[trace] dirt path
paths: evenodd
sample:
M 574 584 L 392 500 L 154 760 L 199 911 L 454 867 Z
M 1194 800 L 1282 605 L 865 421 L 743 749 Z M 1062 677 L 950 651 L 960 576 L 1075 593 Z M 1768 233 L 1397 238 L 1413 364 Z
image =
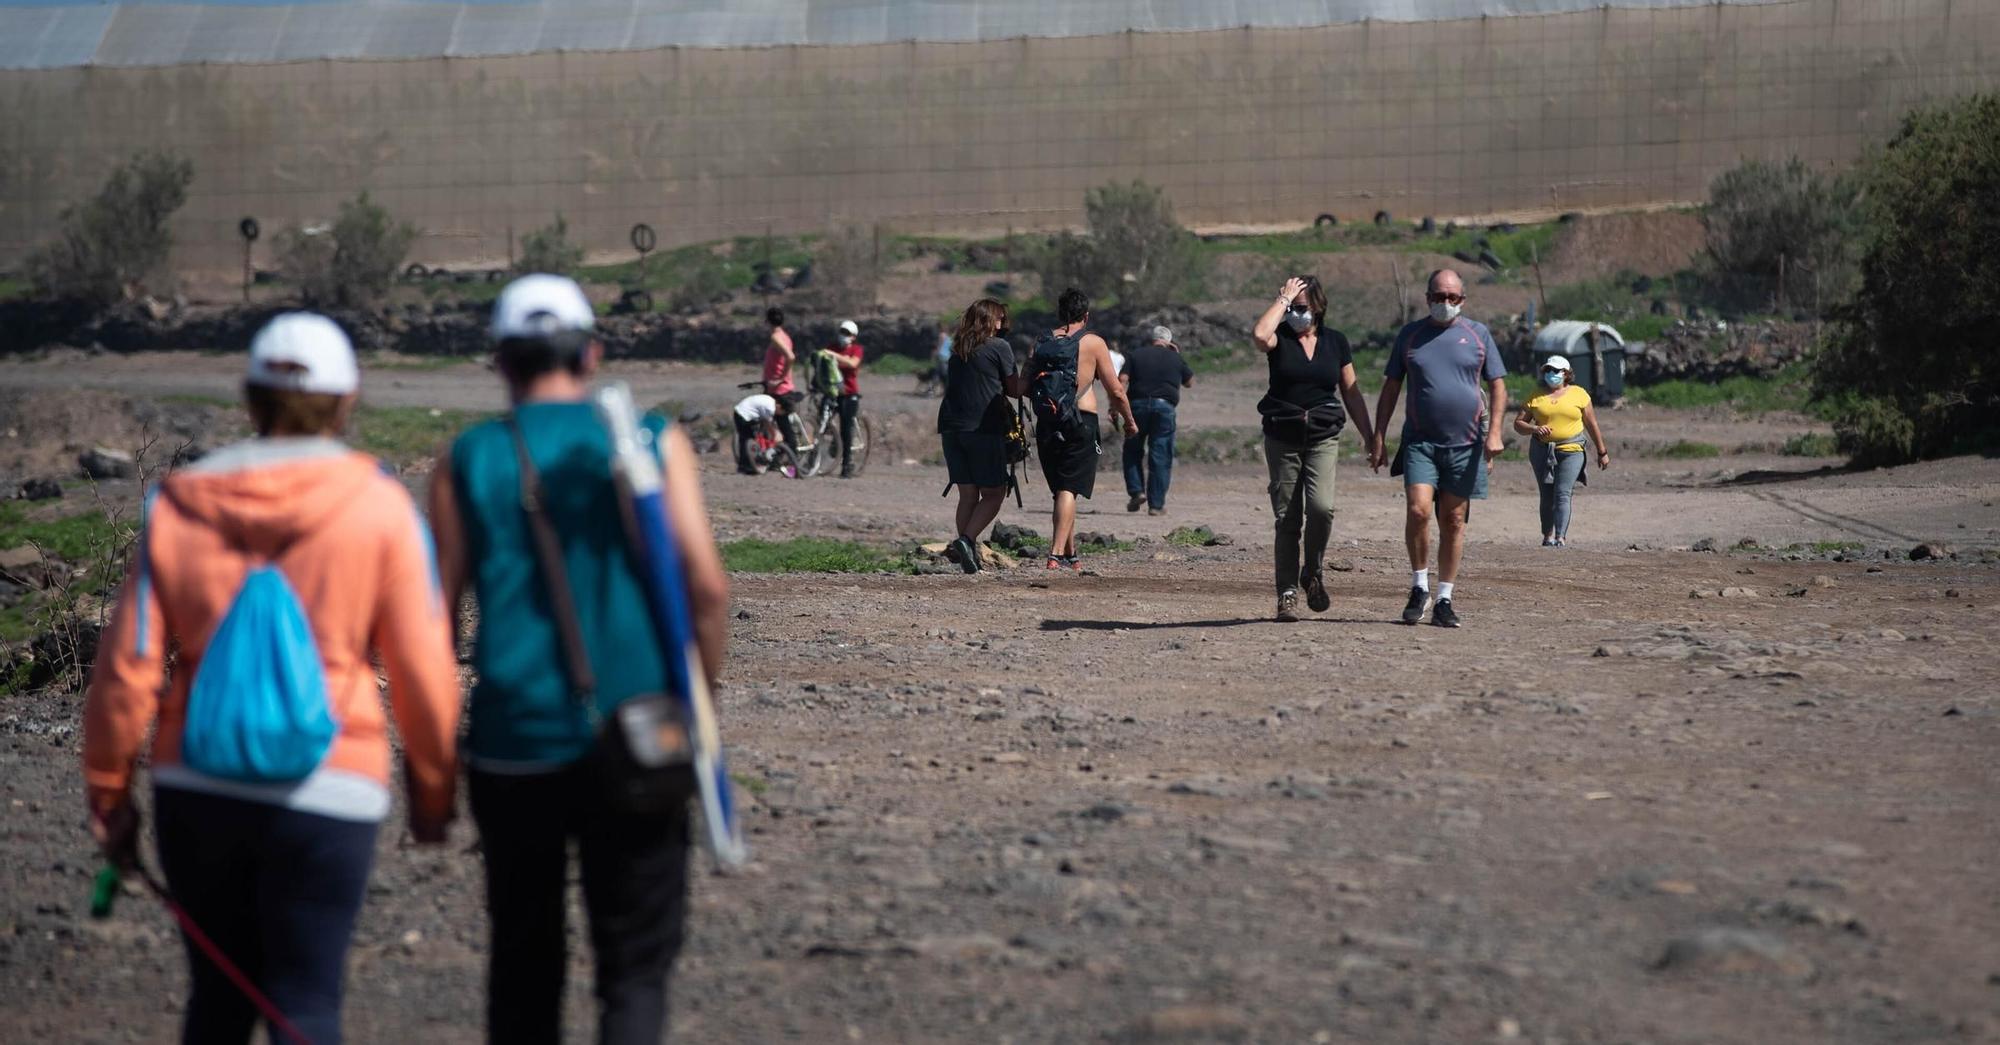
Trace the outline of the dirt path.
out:
M 1770 483 L 1718 484 L 1716 472 L 1807 467 L 1794 459 L 1747 456 L 1700 462 L 1624 460 L 1579 497 L 1576 550 L 1539 550 L 1526 464 L 1504 463 L 1474 519 L 1458 632 L 1393 625 L 1405 584 L 1397 486 L 1342 463 L 1332 612 L 1296 625 L 1270 624 L 1268 517 L 1255 462 L 1183 467 L 1165 520 L 1127 515 L 1110 474 L 1083 527 L 1153 542 L 1092 561 L 1101 576 L 738 576 L 726 710 L 757 861 L 745 874 L 698 879 L 691 934 L 674 990 L 679 1041 L 1068 1042 L 1074 1041 L 1843 1043 L 1989 1041 L 2000 1037 L 2000 910 L 1992 884 L 2000 855 L 1999 569 L 1975 551 L 2000 545 L 2000 462 L 1971 459 Z M 184 964 L 163 914 L 136 896 L 105 924 L 83 916 L 94 861 L 79 824 L 76 697 L 47 694 L 0 703 L 0 1040 L 165 1041 L 174 1037 Z M 445 852 L 404 848 L 387 830 L 355 950 L 347 1012 L 353 1041 L 479 1041 L 484 930 L 469 826 Z M 708 475 L 708 492 L 723 536 L 852 535 L 880 541 L 937 537 L 947 512 L 937 467 L 894 465 L 851 483 Z M 490 376 L 466 368 L 415 372 L 371 393 L 484 409 Z M 1706 536 L 1721 544 L 1860 541 L 1850 561 L 1684 550 Z M 728 380 L 662 368 L 646 387 L 689 404 L 722 398 Z M 1158 541 L 1170 526 L 1195 522 L 1235 537 L 1234 547 L 1189 550 Z M 193 360 L 136 378 L 145 388 L 230 380 L 230 367 L 193 375 Z M 587 960 L 573 962 L 571 1038 L 588 1036 Z M 1961 558 L 1913 563 L 1903 554 L 1916 537 L 1953 544 Z M 1002 519 L 1047 531 L 1045 491 Z M 1754 427 L 1713 419 L 1634 416 L 1630 425 Z M 1230 392 L 1190 411 L 1231 425 Z

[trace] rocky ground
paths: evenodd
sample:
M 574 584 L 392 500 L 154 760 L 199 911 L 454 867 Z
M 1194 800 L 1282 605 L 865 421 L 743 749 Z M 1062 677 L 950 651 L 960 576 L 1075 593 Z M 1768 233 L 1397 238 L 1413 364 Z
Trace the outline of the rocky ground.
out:
M 1504 461 L 1474 519 L 1458 632 L 1392 624 L 1405 588 L 1397 485 L 1350 462 L 1341 472 L 1331 612 L 1294 625 L 1270 624 L 1269 534 L 1261 464 L 1246 459 L 1182 467 L 1166 519 L 1125 514 L 1120 481 L 1107 472 L 1083 525 L 1135 544 L 1091 559 L 1094 576 L 739 575 L 724 709 L 756 860 L 744 873 L 697 879 L 689 943 L 675 982 L 676 1036 L 685 1041 L 1919 1042 L 2000 1040 L 2000 770 L 1998 462 L 1971 458 L 1854 474 L 1770 452 L 1810 421 L 1630 409 L 1604 416 L 1616 462 L 1580 495 L 1573 550 L 1540 550 L 1526 463 Z M 164 913 L 136 895 L 105 923 L 84 914 L 95 863 L 80 824 L 76 695 L 45 691 L 0 705 L 0 1040 L 172 1041 L 185 966 Z M 353 956 L 347 1014 L 354 1041 L 479 1041 L 484 929 L 469 825 L 443 850 L 410 847 L 387 830 Z M 723 537 L 823 534 L 891 544 L 943 537 L 948 510 L 922 431 L 927 410 L 896 378 L 867 402 L 908 436 L 855 483 L 737 477 L 711 457 L 706 487 Z M 7 388 L 130 397 L 230 394 L 233 361 L 192 356 L 6 365 Z M 368 395 L 397 405 L 498 406 L 491 375 L 470 366 L 371 375 Z M 741 376 L 721 368 L 622 364 L 643 398 L 720 409 Z M 1190 395 L 1181 426 L 1249 428 L 1257 382 L 1247 373 L 1202 382 Z M 1686 437 L 1741 451 L 1705 462 L 1653 459 L 1647 450 Z M 573 959 L 571 1037 L 589 1034 L 588 956 Z M 1171 527 L 1195 523 L 1233 537 L 1231 546 L 1191 549 L 1164 540 Z M 1048 530 L 1040 479 L 1004 521 Z M 59 441 L 90 441 L 88 415 L 70 418 Z

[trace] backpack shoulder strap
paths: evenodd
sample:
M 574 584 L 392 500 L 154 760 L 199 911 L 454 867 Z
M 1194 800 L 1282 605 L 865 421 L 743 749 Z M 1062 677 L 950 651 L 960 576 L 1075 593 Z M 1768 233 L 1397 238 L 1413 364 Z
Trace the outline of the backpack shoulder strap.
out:
M 521 504 L 528 522 L 554 616 L 565 665 L 575 699 L 594 708 L 595 681 L 568 577 L 560 540 L 547 513 L 543 488 L 516 415 L 510 412 L 504 420 L 515 450 L 519 471 Z

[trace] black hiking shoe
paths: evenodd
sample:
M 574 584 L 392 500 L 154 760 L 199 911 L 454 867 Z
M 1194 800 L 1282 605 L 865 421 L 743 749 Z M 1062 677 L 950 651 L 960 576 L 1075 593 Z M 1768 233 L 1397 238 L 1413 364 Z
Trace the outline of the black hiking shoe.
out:
M 1296 591 L 1289 589 L 1278 595 L 1275 617 L 1276 622 L 1296 622 L 1300 620 L 1297 610 L 1298 595 Z
M 1315 613 L 1325 613 L 1330 607 L 1331 600 L 1324 584 L 1323 571 L 1316 571 L 1303 579 L 1308 607 Z
M 965 574 L 976 574 L 980 569 L 978 548 L 968 539 L 962 535 L 954 539 L 947 551 L 947 557 L 958 564 Z
M 1460 628 L 1460 621 L 1453 608 L 1451 599 L 1447 598 L 1438 601 L 1433 608 L 1430 622 L 1433 626 L 1448 628 Z
M 1413 586 L 1410 590 L 1409 598 L 1401 618 L 1403 624 L 1414 625 L 1421 622 L 1427 609 L 1429 608 L 1430 595 L 1429 590 Z
M 1144 503 L 1144 496 L 1141 494 L 1130 494 L 1128 499 L 1126 510 L 1131 513 L 1137 513 Z

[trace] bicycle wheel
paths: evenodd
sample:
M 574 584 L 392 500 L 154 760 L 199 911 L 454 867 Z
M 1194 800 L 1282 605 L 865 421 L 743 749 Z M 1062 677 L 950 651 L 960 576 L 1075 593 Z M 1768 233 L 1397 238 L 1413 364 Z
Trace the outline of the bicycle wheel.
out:
M 837 427 L 831 432 L 829 422 L 836 412 L 822 403 L 815 412 L 817 420 L 812 431 L 808 433 L 814 440 L 813 444 L 800 455 L 799 465 L 802 474 L 808 476 L 818 475 L 824 468 L 827 461 L 838 456 Z
M 865 416 L 858 416 L 855 420 L 853 445 L 851 449 L 852 467 L 852 474 L 859 476 L 865 470 L 873 442 L 871 421 Z
M 753 474 L 763 474 L 767 467 L 753 437 L 739 434 L 736 439 L 736 458 L 739 468 Z
M 802 479 L 808 475 L 801 469 L 797 456 L 790 446 L 780 442 L 772 448 L 770 468 L 790 478 Z

